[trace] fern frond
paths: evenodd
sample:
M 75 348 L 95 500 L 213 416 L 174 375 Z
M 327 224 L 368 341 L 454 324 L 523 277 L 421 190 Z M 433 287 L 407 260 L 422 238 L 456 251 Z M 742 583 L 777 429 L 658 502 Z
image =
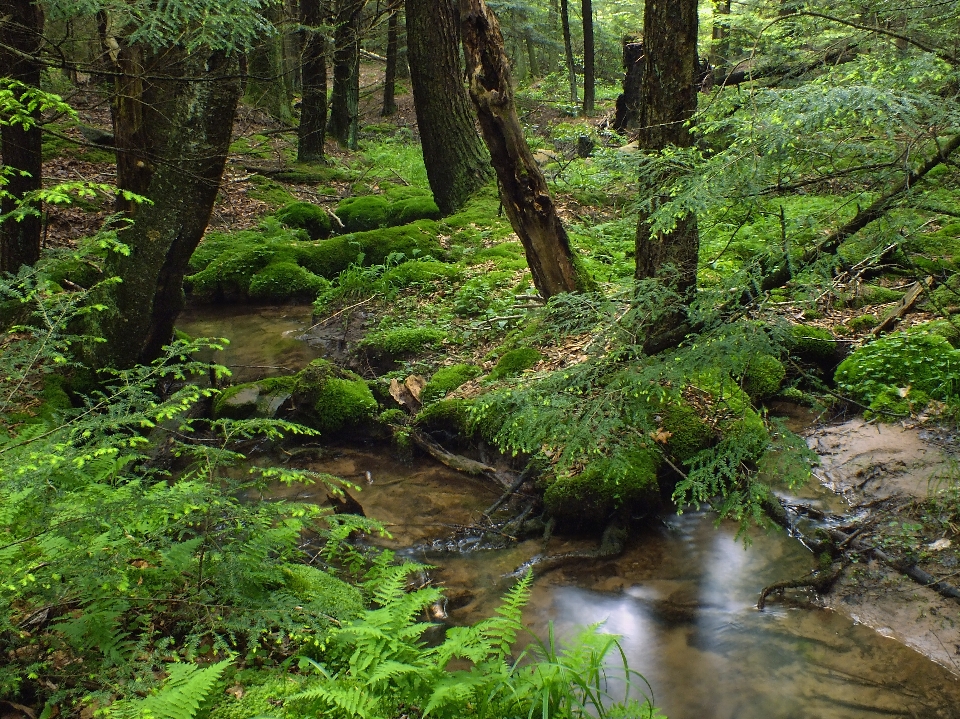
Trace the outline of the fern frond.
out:
M 194 719 L 201 705 L 207 698 L 225 669 L 232 662 L 228 659 L 206 667 L 201 667 L 191 664 L 172 664 L 167 667 L 169 676 L 162 687 L 155 693 L 141 700 L 131 700 L 119 702 L 109 709 L 109 716 L 118 719 L 141 719 L 148 717 L 155 719 Z

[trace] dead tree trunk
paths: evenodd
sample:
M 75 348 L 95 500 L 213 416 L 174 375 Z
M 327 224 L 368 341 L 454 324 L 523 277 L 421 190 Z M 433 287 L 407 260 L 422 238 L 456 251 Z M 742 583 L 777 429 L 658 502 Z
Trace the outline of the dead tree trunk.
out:
M 43 38 L 44 15 L 40 5 L 29 0 L 1 0 L 0 5 L 0 33 L 3 48 L 0 52 L 0 75 L 35 88 L 40 86 L 41 66 L 37 57 Z M 26 194 L 41 189 L 42 155 L 42 139 L 39 124 L 39 112 L 34 112 L 34 124 L 26 128 L 20 125 L 4 123 L 0 132 L 3 165 L 14 171 L 7 178 L 5 189 L 8 194 L 0 204 L 0 210 L 4 214 L 15 211 Z M 41 222 L 40 207 L 35 205 L 32 213 L 24 216 L 21 220 L 9 219 L 0 228 L 0 271 L 16 273 L 21 266 L 34 264 L 40 256 Z M 23 93 L 15 90 L 18 100 Z
M 641 88 L 643 80 L 644 66 L 644 53 L 642 40 L 627 35 L 623 42 L 623 64 L 625 72 L 622 86 L 624 91 L 616 99 L 616 112 L 613 126 L 616 131 L 622 133 L 637 126 L 639 120 Z
M 449 214 L 463 206 L 470 196 L 490 180 L 490 162 L 477 131 L 471 106 L 464 86 L 460 55 L 460 33 L 458 12 L 455 0 L 407 0 L 406 21 L 411 78 L 425 166 L 434 197 L 442 213 Z
M 558 293 L 582 290 L 585 282 L 577 270 L 566 232 L 558 216 L 545 180 L 527 144 L 516 112 L 512 81 L 498 21 L 483 0 L 460 0 L 463 44 L 470 94 L 478 113 L 481 130 L 499 180 L 504 209 L 523 245 L 534 283 L 545 300 Z
M 327 116 L 327 86 L 326 37 L 319 28 L 325 20 L 321 0 L 300 0 L 300 22 L 303 28 L 302 53 L 303 58 L 301 76 L 302 87 L 301 118 L 298 130 L 298 161 L 305 162 L 323 159 Z

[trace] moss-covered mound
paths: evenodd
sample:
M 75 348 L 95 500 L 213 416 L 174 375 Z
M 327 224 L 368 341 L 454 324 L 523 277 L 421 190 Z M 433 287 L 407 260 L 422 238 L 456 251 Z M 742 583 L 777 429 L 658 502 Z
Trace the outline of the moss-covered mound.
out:
M 741 386 L 748 396 L 756 400 L 761 400 L 775 395 L 779 390 L 786 375 L 786 369 L 780 360 L 770 355 L 759 354 L 750 358 L 743 373 Z
M 885 412 L 900 415 L 907 414 L 918 406 L 922 407 L 931 398 L 946 402 L 956 402 L 960 396 L 960 350 L 955 349 L 941 334 L 926 328 L 887 335 L 858 349 L 840 364 L 835 374 L 837 387 L 881 415 Z
M 285 206 L 275 213 L 275 217 L 287 227 L 306 230 L 310 240 L 327 239 L 332 231 L 332 222 L 330 216 L 323 208 L 311 203 L 303 202 L 295 202 Z
M 442 251 L 437 242 L 438 226 L 434 221 L 424 220 L 403 226 L 342 236 L 314 242 L 302 240 L 299 234 L 284 228 L 275 219 L 257 231 L 243 231 L 229 234 L 211 233 L 199 246 L 190 260 L 190 273 L 185 282 L 187 291 L 200 301 L 267 299 L 275 301 L 291 298 L 311 298 L 326 286 L 320 279 L 333 279 L 351 264 L 361 260 L 366 264 L 382 264 L 389 255 L 396 253 L 412 256 L 440 255 Z
M 801 324 L 792 326 L 790 331 L 789 348 L 792 354 L 805 361 L 820 365 L 830 364 L 836 356 L 836 339 L 830 331 L 819 327 Z
M 433 199 L 428 193 L 412 188 L 406 188 L 413 192 L 403 193 L 395 191 L 387 195 L 372 195 L 346 198 L 337 205 L 336 212 L 348 232 L 359 232 L 401 225 L 424 219 L 440 220 L 440 211 Z
M 297 412 L 305 418 L 312 427 L 327 432 L 335 432 L 356 427 L 371 418 L 378 405 L 368 385 L 358 375 L 338 368 L 326 360 L 316 360 L 295 376 L 293 395 Z
M 468 381 L 480 375 L 482 371 L 477 365 L 466 364 L 459 364 L 439 369 L 431 378 L 422 391 L 421 398 L 424 404 L 434 402 L 442 398 L 448 393 L 456 389 Z
M 470 409 L 473 403 L 469 400 L 459 399 L 442 399 L 424 407 L 417 415 L 414 421 L 417 426 L 430 430 L 443 430 L 458 435 L 467 436 L 471 434 L 470 423 Z
M 367 352 L 368 356 L 378 359 L 398 359 L 438 347 L 446 336 L 445 332 L 434 327 L 412 327 L 408 326 L 377 330 L 366 335 L 359 344 Z
M 281 408 L 293 393 L 295 382 L 294 377 L 276 377 L 229 387 L 216 396 L 213 405 L 214 418 L 245 419 L 253 417 L 272 418 L 276 417 Z
M 680 462 L 686 462 L 701 450 L 710 445 L 714 439 L 714 433 L 710 426 L 703 420 L 699 412 L 686 404 L 675 404 L 668 407 L 663 414 L 662 426 L 664 431 L 670 433 L 667 442 L 667 447 L 671 455 Z
M 500 358 L 488 377 L 492 380 L 515 376 L 534 366 L 542 357 L 538 350 L 530 347 L 521 347 L 504 353 Z
M 544 492 L 544 501 L 548 512 L 564 525 L 584 528 L 603 526 L 614 512 L 622 508 L 633 511 L 645 504 L 656 505 L 658 494 L 656 473 L 661 460 L 655 450 L 639 448 L 627 453 L 625 463 L 622 456 L 615 466 L 608 458 L 590 463 L 582 472 L 572 476 L 553 478 Z

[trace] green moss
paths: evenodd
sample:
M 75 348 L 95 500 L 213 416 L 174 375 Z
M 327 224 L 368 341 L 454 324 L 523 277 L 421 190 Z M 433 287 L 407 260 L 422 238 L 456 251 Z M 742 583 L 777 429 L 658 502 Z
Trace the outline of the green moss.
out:
M 441 216 L 439 209 L 432 197 L 425 196 L 421 197 L 414 197 L 394 203 L 390 208 L 390 225 L 400 225 L 423 219 L 439 220 Z
M 402 409 L 394 408 L 383 411 L 378 417 L 378 421 L 384 424 L 404 424 L 408 416 Z
M 330 216 L 322 207 L 306 202 L 296 202 L 287 205 L 276 212 L 275 216 L 286 226 L 306 230 L 311 240 L 325 239 L 329 237 L 332 231 L 332 222 Z
M 673 457 L 682 462 L 686 462 L 701 450 L 710 445 L 714 438 L 714 433 L 708 424 L 704 422 L 699 413 L 687 404 L 673 404 L 664 412 L 662 424 L 663 429 L 671 433 L 667 445 Z
M 310 676 L 286 672 L 281 672 L 274 667 L 267 670 L 258 672 L 246 671 L 237 674 L 235 683 L 242 688 L 242 693 L 223 692 L 220 699 L 209 713 L 209 719 L 248 719 L 259 716 L 284 717 L 289 716 L 282 708 L 284 700 L 303 691 L 311 680 Z
M 202 270 L 186 278 L 185 287 L 199 299 L 207 301 L 236 297 L 246 298 L 252 277 L 266 267 L 276 256 L 275 250 L 264 243 L 241 245 L 235 249 L 227 251 L 212 261 Z
M 887 335 L 858 349 L 840 364 L 835 374 L 838 387 L 860 401 L 869 404 L 890 388 L 896 391 L 910 387 L 912 392 L 919 391 L 941 401 L 956 400 L 960 391 L 960 350 L 955 349 L 945 338 L 928 330 L 915 331 Z
M 655 502 L 657 495 L 656 473 L 660 463 L 660 457 L 654 449 L 633 449 L 615 463 L 606 458 L 593 462 L 577 475 L 552 479 L 544 494 L 544 502 L 548 512 L 562 522 L 583 526 L 602 526 L 614 511 L 624 507 L 635 508 L 645 502 Z
M 492 380 L 515 376 L 532 367 L 539 362 L 542 356 L 536 349 L 529 347 L 522 347 L 507 352 L 503 354 L 488 377 Z
M 356 375 L 337 368 L 326 360 L 315 360 L 296 376 L 294 396 L 298 408 L 310 421 L 311 425 L 322 431 L 334 432 L 355 427 L 371 417 L 378 405 L 370 389 L 364 381 Z
M 871 314 L 864 314 L 852 318 L 845 323 L 851 329 L 857 332 L 864 331 L 876 326 L 879 321 L 875 315 Z
M 249 192 L 249 196 L 253 198 L 264 202 L 273 208 L 277 208 L 297 202 L 297 198 L 282 185 L 274 180 L 258 175 L 254 175 L 249 179 L 253 186 Z
M 411 260 L 390 268 L 385 271 L 382 276 L 382 282 L 384 286 L 398 288 L 426 284 L 440 279 L 449 280 L 455 280 L 460 278 L 462 274 L 461 268 L 455 265 L 433 260 Z
M 400 327 L 387 330 L 377 330 L 364 337 L 360 344 L 369 350 L 394 358 L 405 355 L 418 353 L 426 349 L 437 347 L 446 336 L 445 332 L 432 327 Z
M 354 232 L 367 231 L 388 226 L 390 217 L 390 203 L 386 198 L 376 195 L 369 196 L 350 197 L 343 200 L 337 205 L 336 213 L 343 223 L 348 232 Z
M 269 265 L 252 277 L 249 284 L 248 295 L 254 299 L 277 301 L 296 298 L 314 300 L 320 292 L 330 287 L 329 281 L 292 262 L 280 262 Z
M 414 424 L 429 429 L 445 429 L 456 434 L 467 435 L 471 434 L 470 427 L 472 401 L 461 399 L 442 399 L 423 408 L 415 417 Z
M 835 338 L 828 330 L 818 327 L 800 324 L 791 326 L 790 350 L 793 354 L 804 360 L 816 363 L 829 362 L 835 355 Z
M 321 277 L 334 278 L 362 255 L 364 264 L 382 264 L 390 254 L 401 253 L 409 257 L 428 255 L 439 255 L 442 251 L 437 241 L 439 229 L 434 221 L 422 220 L 404 226 L 346 235 L 317 243 L 305 243 L 294 249 L 298 263 Z
M 475 365 L 467 364 L 458 364 L 439 369 L 431 378 L 424 388 L 421 397 L 424 404 L 437 401 L 466 382 L 480 375 L 483 371 Z
M 929 395 L 921 390 L 902 388 L 887 387 L 882 389 L 869 405 L 870 409 L 864 412 L 864 417 L 869 420 L 875 418 L 882 422 L 893 422 L 919 412 L 923 410 L 931 399 Z
M 780 360 L 770 355 L 759 354 L 750 358 L 742 378 L 742 387 L 748 396 L 754 399 L 762 399 L 770 397 L 777 393 L 786 375 L 786 369 Z

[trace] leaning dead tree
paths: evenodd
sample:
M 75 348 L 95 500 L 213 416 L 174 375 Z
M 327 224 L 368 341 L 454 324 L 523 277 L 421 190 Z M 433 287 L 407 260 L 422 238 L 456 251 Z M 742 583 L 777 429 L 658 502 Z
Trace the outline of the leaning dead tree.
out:
M 545 299 L 560 293 L 582 290 L 585 281 L 576 268 L 568 237 L 560 220 L 545 180 L 527 144 L 516 112 L 512 79 L 498 21 L 483 0 L 460 0 L 463 45 L 470 96 L 477 110 L 481 130 L 499 181 L 503 206 L 514 230 L 522 242 L 535 285 Z

